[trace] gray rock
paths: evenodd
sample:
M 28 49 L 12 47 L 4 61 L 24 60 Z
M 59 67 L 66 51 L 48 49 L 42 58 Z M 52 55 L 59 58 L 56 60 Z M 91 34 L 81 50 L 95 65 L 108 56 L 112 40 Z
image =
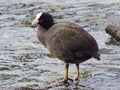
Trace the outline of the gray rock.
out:
M 120 42 L 120 26 L 112 25 L 107 25 L 106 29 L 106 33 L 107 33 L 113 37 L 116 41 Z

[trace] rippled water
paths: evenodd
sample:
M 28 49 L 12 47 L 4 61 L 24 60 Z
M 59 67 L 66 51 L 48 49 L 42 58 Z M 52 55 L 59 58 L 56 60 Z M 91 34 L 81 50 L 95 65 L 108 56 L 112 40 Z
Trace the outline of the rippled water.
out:
M 55 82 L 63 78 L 64 70 L 64 63 L 57 59 L 52 56 L 47 49 L 42 46 L 37 39 L 36 34 L 36 27 L 30 26 L 33 19 L 38 12 L 47 12 L 52 14 L 56 22 L 63 21 L 69 21 L 74 22 L 82 26 L 91 34 L 95 37 L 98 43 L 100 49 L 101 57 L 101 61 L 97 61 L 92 59 L 81 64 L 80 67 L 81 78 L 77 89 L 90 90 L 119 90 L 120 86 L 120 49 L 119 44 L 110 41 L 110 36 L 105 33 L 105 28 L 112 18 L 120 16 L 120 3 L 111 3 L 107 4 L 92 2 L 78 2 L 77 0 L 73 3 L 71 3 L 75 0 L 68 2 L 64 0 L 55 1 L 45 1 L 41 0 L 41 2 L 34 2 L 31 0 L 28 3 L 27 0 L 23 0 L 22 3 L 20 1 L 16 0 L 16 2 L 12 2 L 13 0 L 1 0 L 0 7 L 0 87 L 21 87 L 25 86 L 30 87 L 39 87 L 42 85 L 48 84 L 52 82 Z M 71 64 L 70 69 L 70 77 L 74 78 L 75 70 L 75 66 Z M 51 87 L 51 90 L 66 89 L 66 87 L 60 86 L 58 87 Z M 75 89 L 71 85 L 67 90 Z M 84 87 L 80 86 L 83 85 Z

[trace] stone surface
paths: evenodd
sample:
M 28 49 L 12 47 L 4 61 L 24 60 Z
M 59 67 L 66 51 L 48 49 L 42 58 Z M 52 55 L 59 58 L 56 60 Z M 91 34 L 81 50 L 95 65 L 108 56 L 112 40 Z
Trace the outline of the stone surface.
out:
M 108 25 L 106 28 L 106 32 L 114 38 L 115 40 L 120 42 L 120 25 L 119 27 L 114 25 Z

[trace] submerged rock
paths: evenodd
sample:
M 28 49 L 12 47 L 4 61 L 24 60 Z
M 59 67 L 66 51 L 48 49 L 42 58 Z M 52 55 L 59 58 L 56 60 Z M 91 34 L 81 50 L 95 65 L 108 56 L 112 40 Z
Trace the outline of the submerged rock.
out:
M 113 37 L 116 41 L 120 42 L 120 26 L 110 25 L 109 24 L 106 28 L 106 33 L 107 33 Z
M 35 89 L 24 87 L 17 88 L 11 87 L 0 87 L 0 90 L 35 90 Z

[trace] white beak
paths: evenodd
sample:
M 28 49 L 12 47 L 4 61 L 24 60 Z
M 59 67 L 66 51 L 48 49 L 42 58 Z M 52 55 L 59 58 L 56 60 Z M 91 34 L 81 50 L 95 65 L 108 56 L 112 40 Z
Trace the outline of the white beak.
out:
M 39 20 L 35 19 L 32 23 L 32 25 L 38 24 Z

